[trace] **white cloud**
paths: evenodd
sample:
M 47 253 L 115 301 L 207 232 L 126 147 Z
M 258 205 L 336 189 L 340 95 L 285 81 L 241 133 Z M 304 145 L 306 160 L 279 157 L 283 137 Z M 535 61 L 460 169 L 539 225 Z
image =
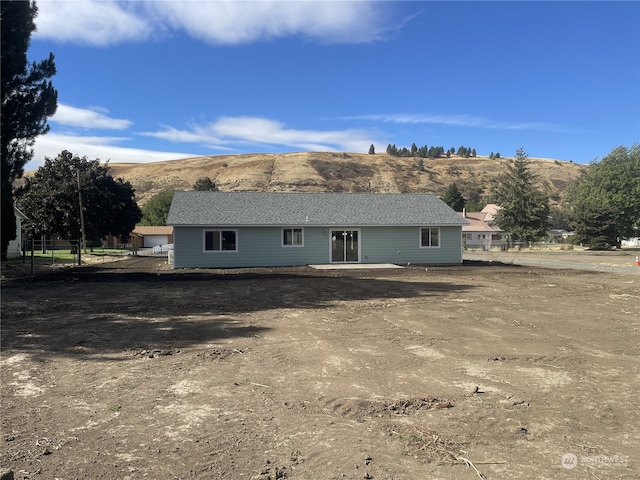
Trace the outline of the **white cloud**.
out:
M 408 124 L 435 124 L 466 127 L 474 127 L 490 129 L 513 130 L 529 130 L 548 131 L 558 133 L 571 133 L 577 130 L 563 125 L 540 122 L 506 122 L 496 121 L 485 117 L 466 114 L 372 114 L 370 115 L 365 115 L 341 117 L 341 120 L 362 120 L 385 123 Z
M 32 170 L 44 165 L 44 157 L 53 158 L 63 151 L 67 150 L 81 157 L 85 156 L 89 159 L 98 159 L 115 163 L 146 163 L 200 156 L 198 154 L 179 152 L 146 150 L 138 148 L 128 148 L 118 145 L 129 138 L 119 137 L 82 136 L 49 133 L 37 138 L 34 147 L 34 159 L 26 165 L 25 170 Z
M 201 152 L 203 148 L 209 150 L 244 152 L 250 149 L 249 145 L 265 145 L 282 149 L 296 149 L 312 151 L 337 151 L 366 152 L 371 144 L 385 144 L 374 132 L 357 129 L 333 130 L 307 130 L 287 128 L 283 123 L 268 119 L 256 117 L 223 117 L 214 122 L 206 125 L 191 125 L 183 131 L 167 125 L 157 132 L 144 132 L 140 135 L 178 143 L 198 145 L 194 149 Z M 65 149 L 76 155 L 116 163 L 145 163 L 201 156 L 204 153 L 189 153 L 172 151 L 122 147 L 132 138 L 124 136 L 86 136 L 70 133 L 51 132 L 37 138 L 34 147 L 34 159 L 26 165 L 25 170 L 33 170 L 43 165 L 45 157 L 54 158 Z
M 191 131 L 185 130 L 179 130 L 170 126 L 163 126 L 163 130 L 156 132 L 143 132 L 141 135 L 152 137 L 176 143 L 194 143 L 202 145 L 216 146 L 218 147 L 223 145 L 225 141 L 215 136 L 213 132 L 209 131 L 207 127 L 193 126 Z
M 111 118 L 106 115 L 107 111 L 101 108 L 95 107 L 91 109 L 85 109 L 73 107 L 65 104 L 59 103 L 55 115 L 50 118 L 50 121 L 61 125 L 89 129 L 123 130 L 129 128 L 134 122 L 124 119 L 117 119 Z
M 43 38 L 62 43 L 70 42 L 102 46 L 149 38 L 153 32 L 153 26 L 137 7 L 142 4 L 138 2 L 119 2 L 95 0 L 49 0 L 37 3 L 39 11 L 36 21 L 37 29 L 33 38 Z
M 380 5 L 362 1 L 353 2 L 333 1 L 264 1 L 157 2 L 155 7 L 162 18 L 173 30 L 183 30 L 193 37 L 213 44 L 240 44 L 258 40 L 298 35 L 322 41 L 335 42 L 364 42 L 375 40 L 381 34 L 380 27 L 381 22 Z
M 59 42 L 70 42 L 100 46 L 145 40 L 151 37 L 183 32 L 192 37 L 208 43 L 233 45 L 268 39 L 295 36 L 331 43 L 360 43 L 378 40 L 388 31 L 408 21 L 391 19 L 386 3 L 371 1 L 295 1 L 273 0 L 247 1 L 212 0 L 202 1 L 176 1 L 172 0 L 141 2 L 84 0 L 51 0 L 38 3 L 40 13 L 36 19 L 37 29 L 34 37 Z
M 246 144 L 280 146 L 315 151 L 368 151 L 369 146 L 375 142 L 375 134 L 366 130 L 357 129 L 335 130 L 301 130 L 288 128 L 283 124 L 273 120 L 257 117 L 223 117 L 214 122 L 204 126 L 196 125 L 191 125 L 189 130 L 179 130 L 172 127 L 166 127 L 162 130 L 157 132 L 145 132 L 144 135 L 175 142 L 182 142 L 195 143 L 215 148 L 223 148 L 228 149 L 231 144 Z

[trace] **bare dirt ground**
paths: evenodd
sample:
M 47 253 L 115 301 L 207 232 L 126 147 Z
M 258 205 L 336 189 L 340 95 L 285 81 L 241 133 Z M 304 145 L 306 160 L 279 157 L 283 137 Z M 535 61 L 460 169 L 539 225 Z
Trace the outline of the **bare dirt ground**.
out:
M 55 272 L 32 279 L 4 279 L 2 286 L 1 401 L 2 427 L 0 471 L 11 469 L 18 479 L 476 479 L 640 479 L 640 409 L 640 269 L 604 272 L 473 261 L 454 267 L 413 267 L 397 270 L 354 270 L 320 271 L 307 268 L 171 271 L 161 258 L 130 258 Z

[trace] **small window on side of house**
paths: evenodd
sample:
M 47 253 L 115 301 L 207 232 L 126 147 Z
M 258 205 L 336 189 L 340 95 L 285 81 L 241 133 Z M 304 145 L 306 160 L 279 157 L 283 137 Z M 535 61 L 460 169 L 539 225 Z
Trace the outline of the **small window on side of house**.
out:
M 237 231 L 233 230 L 204 230 L 204 252 L 220 252 L 224 251 L 233 252 L 237 251 Z
M 420 248 L 435 248 L 440 246 L 440 227 L 427 227 L 420 229 Z
M 282 228 L 282 247 L 301 247 L 304 245 L 304 241 L 303 228 Z

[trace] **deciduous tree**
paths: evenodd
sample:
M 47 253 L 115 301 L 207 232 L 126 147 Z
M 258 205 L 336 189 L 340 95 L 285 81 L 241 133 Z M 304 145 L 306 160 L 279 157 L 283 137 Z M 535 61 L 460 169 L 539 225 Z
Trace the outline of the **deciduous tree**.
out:
M 154 226 L 161 226 L 166 225 L 167 218 L 171 205 L 174 193 L 174 190 L 164 190 L 152 196 L 142 207 L 142 219 L 140 222 L 141 225 Z
M 85 235 L 88 240 L 103 238 L 109 234 L 117 236 L 130 234 L 141 217 L 141 213 L 135 199 L 134 190 L 130 184 L 122 179 L 115 179 L 108 173 L 108 166 L 101 165 L 99 160 L 87 160 L 85 156 L 81 158 L 63 150 L 55 159 L 46 158 L 44 166 L 39 168 L 33 176 L 26 179 L 24 186 L 17 190 L 17 202 L 28 217 L 27 226 L 35 234 L 48 234 L 67 239 L 77 239 L 81 237 L 80 195 L 78 185 L 82 196 L 85 231 Z
M 640 144 L 635 144 L 631 148 L 617 147 L 599 162 L 593 161 L 584 173 L 567 190 L 563 203 L 568 211 L 571 224 L 576 233 L 575 240 L 594 248 L 619 246 L 622 238 L 640 236 Z
M 33 157 L 32 147 L 36 137 L 46 133 L 49 129 L 47 118 L 55 113 L 57 106 L 57 93 L 49 79 L 56 73 L 54 57 L 51 53 L 48 59 L 38 62 L 28 63 L 27 56 L 31 35 L 35 28 L 34 18 L 37 14 L 36 2 L 26 1 L 2 1 L 0 14 L 1 22 L 1 73 L 0 94 L 2 98 L 0 129 L 1 152 L 0 185 L 2 199 L 0 208 L 1 222 L 1 257 L 5 259 L 9 242 L 16 238 L 16 221 L 14 213 L 13 181 L 22 176 L 25 164 Z

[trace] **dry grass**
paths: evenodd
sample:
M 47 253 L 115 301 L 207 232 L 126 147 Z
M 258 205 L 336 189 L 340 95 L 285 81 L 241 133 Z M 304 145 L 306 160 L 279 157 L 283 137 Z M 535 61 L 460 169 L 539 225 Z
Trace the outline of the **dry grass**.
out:
M 391 157 L 385 153 L 373 155 L 352 153 L 320 152 L 300 152 L 302 153 L 226 155 L 201 157 L 144 164 L 126 164 L 110 163 L 112 175 L 129 181 L 134 186 L 140 205 L 154 194 L 165 189 L 190 189 L 198 178 L 211 177 L 222 191 L 234 191 L 249 190 L 254 191 L 357 192 L 368 191 L 385 193 L 394 192 L 422 192 L 442 195 L 449 184 L 455 181 L 461 190 L 473 190 L 485 195 L 489 194 L 497 178 L 512 159 L 506 158 L 491 160 L 486 157 L 466 158 L 454 156 L 450 158 L 434 159 L 423 159 L 424 165 L 420 167 L 418 158 Z M 555 160 L 531 158 L 531 170 L 539 176 L 540 187 L 549 193 L 551 199 L 558 199 L 568 184 L 575 180 L 586 167 L 582 165 Z

